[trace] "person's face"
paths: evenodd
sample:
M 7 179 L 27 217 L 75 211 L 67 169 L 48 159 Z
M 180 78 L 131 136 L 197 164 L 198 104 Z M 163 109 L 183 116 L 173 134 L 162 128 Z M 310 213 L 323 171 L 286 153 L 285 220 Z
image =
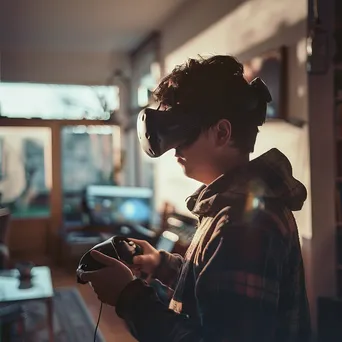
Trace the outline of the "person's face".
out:
M 199 181 L 205 184 L 209 184 L 222 174 L 225 173 L 224 166 L 229 158 L 231 126 L 228 120 L 220 120 L 217 124 L 206 131 L 202 132 L 195 142 L 188 146 L 181 146 L 176 149 L 175 157 L 183 169 L 185 174 L 189 177 Z

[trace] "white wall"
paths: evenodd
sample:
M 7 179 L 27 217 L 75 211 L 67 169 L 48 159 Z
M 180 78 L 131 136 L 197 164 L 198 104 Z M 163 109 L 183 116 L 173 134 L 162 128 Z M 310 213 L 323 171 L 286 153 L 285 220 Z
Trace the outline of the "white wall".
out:
M 274 122 L 269 122 L 260 128 L 260 132 L 255 147 L 255 151 L 251 155 L 251 159 L 253 159 L 268 151 L 272 147 L 277 148 L 285 154 L 291 162 L 293 170 L 293 176 L 304 184 L 307 189 L 307 198 L 301 210 L 294 213 L 298 226 L 299 231 L 301 236 L 307 239 L 311 239 L 312 235 L 311 189 L 310 156 L 310 152 L 308 135 L 309 133 L 307 124 L 300 128 L 283 121 L 276 121 Z
M 170 72 L 175 65 L 183 63 L 187 58 L 216 54 L 232 54 L 245 61 L 259 54 L 283 45 L 287 46 L 288 64 L 288 78 L 287 91 L 289 116 L 304 120 L 308 119 L 307 98 L 307 80 L 305 66 L 305 46 L 307 11 L 307 0 L 291 0 L 284 2 L 268 0 L 238 1 L 223 2 L 219 0 L 201 0 L 196 2 L 191 1 L 178 13 L 164 25 L 161 45 L 163 59 L 166 73 Z M 181 212 L 188 213 L 184 201 L 200 184 L 195 181 L 185 178 L 181 169 L 173 157 L 173 151 L 156 161 L 156 180 L 157 202 L 158 208 L 162 207 L 164 201 L 170 202 Z M 293 152 L 293 143 L 286 145 L 283 140 L 278 141 L 268 123 L 259 136 L 263 136 L 261 144 L 266 140 L 269 148 L 280 145 L 283 152 L 295 163 L 294 172 L 309 186 L 310 180 L 309 167 L 304 175 L 301 171 L 302 166 Z M 310 201 L 307 201 L 302 235 L 311 237 L 310 206 Z M 308 150 L 307 130 L 299 134 Z M 294 142 L 298 137 L 293 135 L 293 128 L 288 134 Z M 291 129 L 290 125 L 285 125 L 285 129 Z M 286 132 L 282 139 L 287 140 Z M 256 153 L 260 150 L 257 144 Z M 196 35 L 195 28 L 198 30 Z
M 112 54 L 104 52 L 95 53 L 83 52 L 60 52 L 3 50 L 1 53 L 1 81 L 6 82 L 22 82 L 68 84 L 106 85 L 110 76 L 115 69 L 124 70 L 126 74 L 130 74 L 129 59 L 125 54 L 121 53 Z
M 202 185 L 198 182 L 188 178 L 186 178 L 180 165 L 178 165 L 174 156 L 174 151 L 170 151 L 154 162 L 155 164 L 155 202 L 157 210 L 162 210 L 164 202 L 167 202 L 174 206 L 176 211 L 185 215 L 189 215 L 190 214 L 186 206 L 185 200 L 189 196 L 198 188 Z

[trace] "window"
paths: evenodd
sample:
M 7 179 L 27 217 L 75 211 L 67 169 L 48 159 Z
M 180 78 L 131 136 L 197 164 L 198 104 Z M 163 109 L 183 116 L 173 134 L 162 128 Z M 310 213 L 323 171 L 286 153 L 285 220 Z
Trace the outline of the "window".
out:
M 13 217 L 46 217 L 50 215 L 50 193 L 52 184 L 51 159 L 51 132 L 50 128 L 42 127 L 0 127 L 0 196 L 1 205 L 6 206 L 10 209 Z
M 116 126 L 102 126 L 65 126 L 62 130 L 61 134 L 62 150 L 62 178 L 63 208 L 64 220 L 70 223 L 74 223 L 78 224 L 82 222 L 83 209 L 84 209 L 82 201 L 85 190 L 88 185 L 116 185 L 120 183 L 121 156 L 120 137 L 120 129 Z
M 0 83 L 0 116 L 15 118 L 31 118 L 54 119 L 87 119 L 92 120 L 97 119 L 104 120 L 109 119 L 111 112 L 119 108 L 119 88 L 115 86 L 94 86 L 72 85 L 37 84 L 23 83 Z
M 138 107 L 144 107 L 148 105 L 153 102 L 152 93 L 156 88 L 159 82 L 161 75 L 160 64 L 156 62 L 150 63 L 149 71 L 145 74 L 140 76 L 139 83 L 137 89 L 137 99 Z

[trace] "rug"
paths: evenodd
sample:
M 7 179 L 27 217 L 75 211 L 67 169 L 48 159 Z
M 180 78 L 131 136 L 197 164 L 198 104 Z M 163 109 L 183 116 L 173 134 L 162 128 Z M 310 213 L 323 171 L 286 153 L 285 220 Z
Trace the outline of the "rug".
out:
M 55 290 L 54 301 L 54 328 L 55 342 L 90 342 L 94 341 L 95 324 L 93 318 L 88 310 L 84 301 L 79 292 L 76 288 L 61 288 Z M 26 337 L 25 342 L 49 342 L 46 315 L 46 305 L 44 301 L 33 301 L 22 304 L 25 314 Z M 96 342 L 106 342 L 98 328 Z

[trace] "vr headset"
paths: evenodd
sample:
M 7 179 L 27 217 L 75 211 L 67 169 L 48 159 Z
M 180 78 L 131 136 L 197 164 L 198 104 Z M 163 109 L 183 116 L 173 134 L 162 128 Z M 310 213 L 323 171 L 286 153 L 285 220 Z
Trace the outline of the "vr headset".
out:
M 194 142 L 199 135 L 201 130 L 201 126 L 198 118 L 190 113 L 183 113 L 180 107 L 175 107 L 165 110 L 146 108 L 139 113 L 137 120 L 137 130 L 139 142 L 141 147 L 146 154 L 152 158 L 157 158 L 173 148 L 179 148 L 180 146 Z M 234 110 L 242 113 L 250 112 L 254 110 L 259 106 L 261 101 L 265 105 L 271 101 L 272 97 L 265 83 L 259 78 L 255 78 L 249 85 L 244 94 L 242 94 L 241 99 L 235 99 Z

